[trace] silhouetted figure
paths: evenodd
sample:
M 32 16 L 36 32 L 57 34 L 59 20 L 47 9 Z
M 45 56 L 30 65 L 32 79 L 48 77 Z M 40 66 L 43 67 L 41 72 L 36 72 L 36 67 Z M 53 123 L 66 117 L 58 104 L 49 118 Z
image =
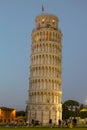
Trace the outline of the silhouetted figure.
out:
M 61 127 L 61 120 L 59 118 L 58 123 L 59 127 Z
M 32 126 L 34 126 L 34 119 L 32 119 Z
M 52 129 L 52 119 L 49 119 L 49 124 Z
M 77 123 L 77 121 L 75 117 L 73 120 L 73 127 L 76 127 Z

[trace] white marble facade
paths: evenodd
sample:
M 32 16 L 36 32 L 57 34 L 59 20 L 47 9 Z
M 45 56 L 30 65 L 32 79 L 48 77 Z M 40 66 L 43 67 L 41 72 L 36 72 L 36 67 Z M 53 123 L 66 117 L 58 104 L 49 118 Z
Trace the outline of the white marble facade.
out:
M 62 76 L 62 34 L 60 30 L 59 31 L 58 23 L 59 21 L 57 17 L 53 15 L 46 14 L 42 14 L 42 15 L 36 17 L 35 22 L 36 24 L 35 28 L 32 32 L 32 41 L 31 48 L 30 67 L 30 71 L 29 86 L 29 90 L 28 109 L 28 118 L 29 122 L 32 122 L 32 118 L 34 120 L 38 120 L 44 125 L 48 125 L 50 119 L 51 119 L 53 124 L 58 124 L 58 119 L 62 119 Z

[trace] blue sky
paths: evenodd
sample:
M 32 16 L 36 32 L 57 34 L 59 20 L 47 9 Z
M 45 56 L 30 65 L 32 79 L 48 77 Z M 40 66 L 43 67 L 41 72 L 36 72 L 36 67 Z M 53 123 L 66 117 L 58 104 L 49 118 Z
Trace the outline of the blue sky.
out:
M 63 57 L 62 65 L 63 69 L 62 77 L 63 79 L 62 87 L 63 91 L 63 102 L 69 99 L 73 99 L 85 104 L 87 103 L 87 48 L 87 0 L 0 0 L 0 106 L 12 107 L 17 109 L 18 110 L 25 110 L 26 104 L 27 99 L 28 101 L 28 91 L 29 87 L 28 83 L 29 77 L 30 56 L 31 42 L 31 33 L 32 31 L 35 27 L 35 18 L 37 15 L 41 15 L 42 11 L 41 12 L 42 4 L 44 5 L 44 13 L 52 14 L 57 16 L 59 19 L 59 27 L 63 33 L 63 37 L 62 41 L 63 49 L 62 53 Z

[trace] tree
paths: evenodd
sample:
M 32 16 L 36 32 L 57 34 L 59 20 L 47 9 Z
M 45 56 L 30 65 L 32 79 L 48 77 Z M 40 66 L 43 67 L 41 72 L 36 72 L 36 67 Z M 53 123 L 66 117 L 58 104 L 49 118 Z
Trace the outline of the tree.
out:
M 17 111 L 16 114 L 17 118 L 19 116 L 26 116 L 26 115 L 25 111 Z
M 64 103 L 62 106 L 62 116 L 63 120 L 68 119 L 70 117 L 68 108 L 67 105 L 66 107 Z
M 78 106 L 79 108 L 79 102 L 78 102 L 74 100 L 68 100 L 64 102 L 63 107 L 63 111 L 62 115 L 63 113 L 63 118 L 68 119 L 66 118 L 73 117 L 79 116 L 79 111 Z M 67 109 L 66 110 L 66 108 L 67 108 Z
M 80 117 L 83 118 L 87 118 L 87 108 L 84 108 L 80 110 Z
M 65 106 L 66 106 L 70 109 L 73 110 L 74 108 L 79 106 L 79 102 L 78 102 L 74 100 L 68 100 L 64 102 Z
M 80 104 L 80 109 L 81 111 L 84 107 L 84 104 Z

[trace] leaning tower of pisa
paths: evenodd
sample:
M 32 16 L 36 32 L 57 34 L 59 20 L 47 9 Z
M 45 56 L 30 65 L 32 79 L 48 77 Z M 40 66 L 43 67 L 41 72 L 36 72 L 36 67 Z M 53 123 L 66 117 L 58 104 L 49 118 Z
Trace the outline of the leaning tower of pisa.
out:
M 59 21 L 57 17 L 53 15 L 46 14 L 42 14 L 42 15 L 36 17 L 35 22 L 35 28 L 32 32 L 32 43 L 31 48 L 30 67 L 30 71 L 29 86 L 29 90 L 28 109 L 28 118 L 29 122 L 36 121 L 38 120 L 39 121 L 44 125 L 48 124 L 50 120 L 54 124 L 58 124 L 58 119 L 62 119 L 62 76 L 62 34 L 60 30 L 59 31 L 58 23 Z

